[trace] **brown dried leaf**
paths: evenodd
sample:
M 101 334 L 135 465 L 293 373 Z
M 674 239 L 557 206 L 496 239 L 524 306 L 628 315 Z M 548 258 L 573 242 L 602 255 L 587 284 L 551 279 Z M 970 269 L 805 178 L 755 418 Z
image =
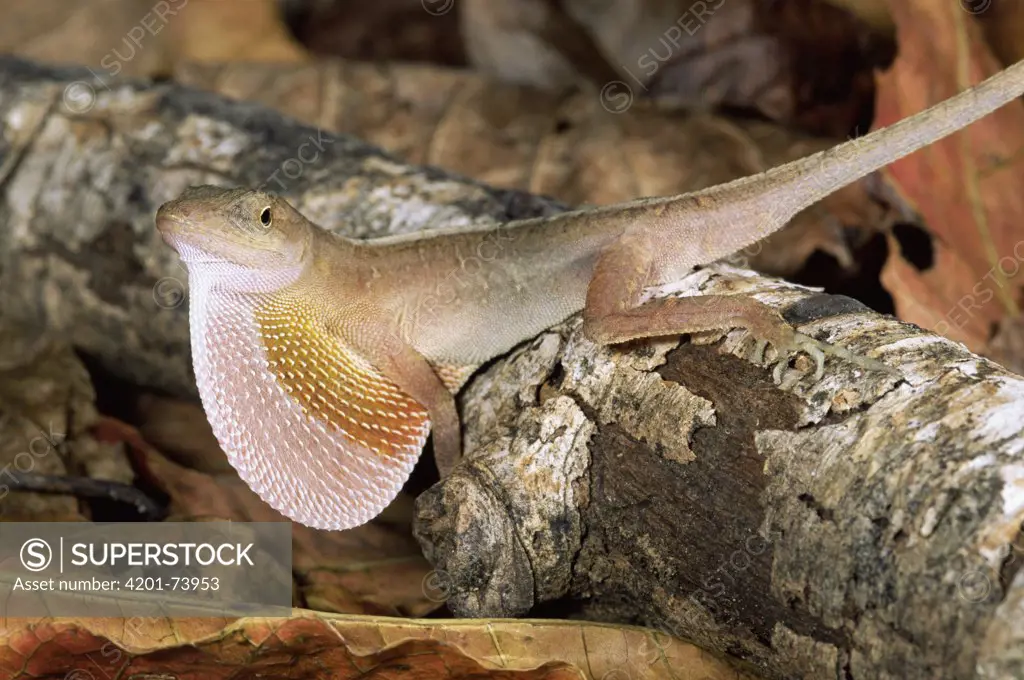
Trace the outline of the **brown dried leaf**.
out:
M 994 325 L 1007 314 L 1016 315 L 1019 310 L 1021 262 L 1024 258 L 1024 175 L 1024 107 L 1016 101 L 959 133 L 890 166 L 888 173 L 897 189 L 923 217 L 933 237 L 933 264 L 921 270 L 900 252 L 900 244 L 890 236 L 890 257 L 882 273 L 882 282 L 893 296 L 899 317 L 939 332 L 980 352 L 987 346 Z M 891 4 L 893 15 L 900 32 L 900 56 L 892 70 L 880 77 L 877 126 L 884 126 L 937 103 L 1000 69 L 970 16 L 959 5 L 915 0 Z
M 252 675 L 280 678 L 491 678 L 624 680 L 631 678 L 690 680 L 741 680 L 749 677 L 687 642 L 635 627 L 569 622 L 459 620 L 442 622 L 322 615 L 298 609 L 290 619 L 245 618 L 231 622 L 220 619 L 148 619 L 8 620 L 0 634 L 0 677 L 12 680 L 52 678 L 90 680 L 95 677 L 164 677 L 169 673 L 180 679 L 212 680 Z
M 413 61 L 464 67 L 466 59 L 459 31 L 459 17 L 465 13 L 467 5 L 460 1 L 456 10 L 456 0 L 376 0 L 372 2 L 294 2 L 293 20 L 297 37 L 313 54 L 369 61 Z
M 879 32 L 870 24 L 858 19 L 856 15 L 817 0 L 788 0 L 784 2 L 761 3 L 755 31 L 770 37 L 778 43 L 777 56 L 780 86 L 785 86 L 792 99 L 792 110 L 784 117 L 798 128 L 809 132 L 846 136 L 863 121 L 875 98 L 874 68 L 891 60 L 893 49 L 892 31 Z
M 557 91 L 567 89 L 584 80 L 602 83 L 615 79 L 615 70 L 609 64 L 588 28 L 575 20 L 559 0 L 462 0 L 459 14 L 463 41 L 470 61 L 475 68 L 503 82 L 531 85 L 546 90 Z
M 9 492 L 12 472 L 62 476 L 83 469 L 89 476 L 129 483 L 134 475 L 122 450 L 98 441 L 90 431 L 99 418 L 95 405 L 95 394 L 88 373 L 70 346 L 47 336 L 22 335 L 26 328 L 7 315 L 0 329 L 0 515 L 9 520 L 32 521 L 74 521 L 86 519 L 80 514 L 78 500 L 72 496 L 19 491 Z
M 676 106 L 708 110 L 720 106 L 754 109 L 777 121 L 797 119 L 805 129 L 846 135 L 873 94 L 870 62 L 875 41 L 870 29 L 849 14 L 817 0 L 788 0 L 784 3 L 766 3 L 755 0 L 609 0 L 466 0 L 462 6 L 463 35 L 473 65 L 498 80 L 553 90 L 588 81 L 607 98 L 610 107 L 624 98 L 650 98 Z
M 307 53 L 290 35 L 281 20 L 275 0 L 223 1 L 219 0 L 65 0 L 4 0 L 3 19 L 0 23 L 0 52 L 10 52 L 41 61 L 84 64 L 94 68 L 97 77 L 148 76 L 166 74 L 176 60 L 207 61 L 243 60 L 292 62 L 307 60 Z
M 143 439 L 179 465 L 206 473 L 228 473 L 233 469 L 218 444 L 201 406 L 197 403 L 147 393 L 140 395 L 136 405 L 139 431 Z
M 1011 64 L 1024 58 L 1024 3 L 1016 2 L 992 2 L 992 0 L 964 0 L 962 6 L 974 16 L 982 25 L 985 36 L 993 51 L 1003 64 Z
M 307 61 L 309 54 L 292 36 L 282 21 L 277 0 L 247 0 L 243 1 L 205 0 L 188 0 L 188 7 L 181 12 L 180 20 L 170 24 L 175 61 L 187 60 L 217 62 L 233 61 L 286 63 Z
M 128 75 L 141 76 L 166 71 L 169 63 L 166 26 L 174 21 L 189 0 L 166 0 L 162 4 L 149 0 L 81 0 L 71 3 L 64 0 L 4 0 L 3 19 L 0 23 L 0 52 L 10 52 L 37 60 L 60 63 L 74 62 L 100 68 L 108 76 Z
M 988 347 L 987 353 L 994 360 L 1002 364 L 1007 368 L 1024 376 L 1024 316 L 1020 316 L 1004 318 L 999 323 Z

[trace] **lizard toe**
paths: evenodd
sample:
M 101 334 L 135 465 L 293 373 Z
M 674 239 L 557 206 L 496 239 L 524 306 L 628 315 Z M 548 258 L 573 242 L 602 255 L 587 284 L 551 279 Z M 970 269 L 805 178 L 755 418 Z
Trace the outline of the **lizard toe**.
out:
M 767 340 L 754 338 L 753 357 L 754 363 L 761 364 L 764 359 L 766 349 L 770 343 Z
M 776 347 L 777 353 L 772 374 L 775 384 L 781 384 L 784 371 L 788 368 L 791 356 L 802 352 L 808 355 L 815 363 L 814 380 L 820 380 L 824 374 L 825 356 L 827 352 L 827 347 L 810 337 L 799 333 L 793 333 L 791 340 L 784 346 Z
M 824 373 L 825 353 L 821 343 L 805 335 L 797 333 L 795 339 L 799 351 L 802 351 L 814 360 L 815 364 L 814 380 L 818 380 L 822 378 Z

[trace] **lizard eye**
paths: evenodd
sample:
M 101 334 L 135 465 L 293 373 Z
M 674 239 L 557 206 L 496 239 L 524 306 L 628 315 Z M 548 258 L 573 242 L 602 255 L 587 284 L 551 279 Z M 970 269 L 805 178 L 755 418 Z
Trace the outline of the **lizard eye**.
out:
M 272 215 L 271 208 L 268 206 L 263 209 L 260 214 L 259 219 L 261 224 L 265 227 L 270 227 L 272 223 Z

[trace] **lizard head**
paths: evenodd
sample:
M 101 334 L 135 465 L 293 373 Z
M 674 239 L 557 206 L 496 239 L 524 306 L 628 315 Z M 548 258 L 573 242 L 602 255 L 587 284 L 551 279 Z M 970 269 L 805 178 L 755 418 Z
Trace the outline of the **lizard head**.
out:
M 368 521 L 396 497 L 420 454 L 430 426 L 429 413 L 339 333 L 334 321 L 342 295 L 322 295 L 315 262 L 331 236 L 306 220 L 284 201 L 262 192 L 204 186 L 191 188 L 159 209 L 155 223 L 164 240 L 178 252 L 188 269 L 191 349 L 197 388 L 213 433 L 242 479 L 268 504 L 294 520 L 322 529 L 345 529 Z
M 310 247 L 313 232 L 308 221 L 285 201 L 264 192 L 242 189 L 228 189 L 212 186 L 196 186 L 188 189 L 178 198 L 161 205 L 156 216 L 156 225 L 164 240 L 177 251 L 190 270 L 202 268 L 204 274 L 217 272 L 236 273 L 240 270 L 261 272 L 270 275 L 299 270 Z

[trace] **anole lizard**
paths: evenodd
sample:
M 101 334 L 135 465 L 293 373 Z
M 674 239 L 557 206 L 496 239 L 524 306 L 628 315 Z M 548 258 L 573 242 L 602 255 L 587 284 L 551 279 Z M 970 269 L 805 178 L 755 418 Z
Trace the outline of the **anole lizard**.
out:
M 646 199 L 491 227 L 436 230 L 366 241 L 339 238 L 312 224 L 281 198 L 251 190 L 196 186 L 159 208 L 155 222 L 165 241 L 178 251 L 189 271 L 191 340 L 197 385 L 214 433 L 242 478 L 269 504 L 297 522 L 322 529 L 344 529 L 364 523 L 379 513 L 401 489 L 432 428 L 436 461 L 445 476 L 460 458 L 460 433 L 454 395 L 475 368 L 582 309 L 585 335 L 600 344 L 613 344 L 639 338 L 742 327 L 749 329 L 761 350 L 770 343 L 782 362 L 790 352 L 805 351 L 815 357 L 820 378 L 824 358 L 819 343 L 794 331 L 774 309 L 745 296 L 701 296 L 663 299 L 639 305 L 646 288 L 677 280 L 694 268 L 734 253 L 783 227 L 796 213 L 843 186 L 965 126 L 1024 93 L 1024 62 L 1017 63 L 978 85 L 912 117 L 858 139 L 757 175 L 676 197 Z M 459 285 L 450 285 L 451 272 L 460 272 Z M 464 266 L 475 255 L 473 272 Z

